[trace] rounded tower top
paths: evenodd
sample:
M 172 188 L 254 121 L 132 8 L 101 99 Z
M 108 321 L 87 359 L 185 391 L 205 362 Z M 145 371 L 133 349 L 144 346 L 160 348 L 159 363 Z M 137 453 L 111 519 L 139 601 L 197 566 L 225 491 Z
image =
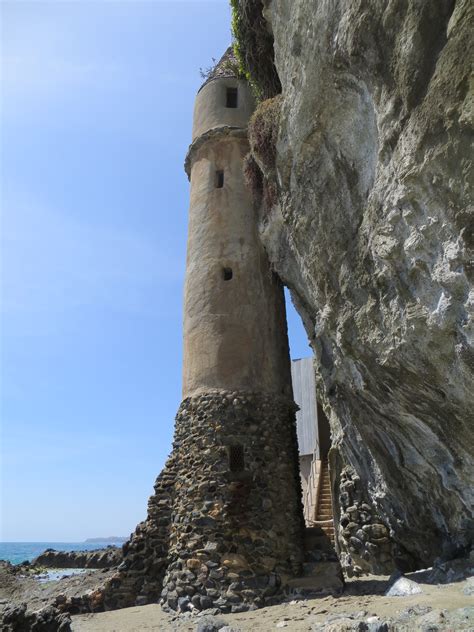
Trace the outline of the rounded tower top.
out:
M 206 79 L 200 88 L 198 92 L 203 89 L 206 84 L 215 79 L 230 78 L 239 78 L 239 63 L 234 53 L 233 46 L 229 46 L 221 58 L 208 74 Z
M 246 128 L 250 117 L 255 107 L 254 99 L 250 88 L 246 80 L 240 76 L 237 62 L 232 47 L 229 47 L 209 75 L 199 90 L 195 101 L 192 138 L 193 142 L 199 137 L 208 132 L 222 127 L 239 128 Z

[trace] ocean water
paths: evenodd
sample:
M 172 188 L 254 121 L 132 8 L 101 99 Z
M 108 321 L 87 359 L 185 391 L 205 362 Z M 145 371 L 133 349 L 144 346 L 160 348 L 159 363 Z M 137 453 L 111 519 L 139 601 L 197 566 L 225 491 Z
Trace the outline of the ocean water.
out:
M 103 543 L 99 542 L 88 543 L 84 542 L 77 542 L 73 543 L 69 542 L 0 542 L 0 560 L 7 560 L 14 564 L 20 563 L 24 561 L 31 561 L 46 549 L 51 548 L 60 551 L 73 551 L 92 550 L 104 548 L 109 545 L 121 546 L 123 541 L 114 542 L 108 541 Z

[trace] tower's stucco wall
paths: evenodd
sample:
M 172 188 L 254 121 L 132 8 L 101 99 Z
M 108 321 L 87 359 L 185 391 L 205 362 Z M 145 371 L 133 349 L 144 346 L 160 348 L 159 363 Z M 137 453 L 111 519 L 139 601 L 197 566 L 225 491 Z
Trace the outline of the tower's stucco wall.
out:
M 212 80 L 203 85 L 196 97 L 194 108 L 192 137 L 193 141 L 203 134 L 211 129 L 223 126 L 246 128 L 249 119 L 255 107 L 255 102 L 251 91 L 248 87 L 247 82 L 233 77 L 226 77 Z M 226 108 L 226 94 L 227 88 L 238 88 L 238 108 Z
M 243 181 L 242 162 L 248 150 L 247 139 L 223 135 L 205 143 L 194 156 L 191 173 L 191 193 L 184 310 L 184 339 L 183 396 L 188 396 L 198 391 L 218 388 L 253 390 L 292 397 L 284 302 L 281 284 L 270 270 L 266 255 L 258 240 L 255 217 L 251 199 Z M 216 170 L 224 171 L 224 187 L 216 188 Z M 232 270 L 232 278 L 224 281 L 224 269 Z

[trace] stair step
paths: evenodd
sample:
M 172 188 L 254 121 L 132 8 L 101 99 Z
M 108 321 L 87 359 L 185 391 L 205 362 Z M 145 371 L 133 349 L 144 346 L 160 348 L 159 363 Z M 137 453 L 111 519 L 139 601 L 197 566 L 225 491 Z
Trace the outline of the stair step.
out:
M 325 535 L 333 544 L 334 540 L 334 524 L 328 521 L 333 520 L 333 509 L 330 477 L 329 470 L 328 461 L 322 461 L 321 464 L 318 496 L 316 505 L 317 509 L 316 517 L 317 521 L 326 522 L 328 524 L 321 524 L 320 527 Z
M 343 590 L 344 584 L 339 562 L 320 562 L 314 565 L 314 571 L 309 575 L 288 580 L 288 584 L 289 594 L 300 598 L 303 597 L 318 596 L 325 593 L 339 594 Z

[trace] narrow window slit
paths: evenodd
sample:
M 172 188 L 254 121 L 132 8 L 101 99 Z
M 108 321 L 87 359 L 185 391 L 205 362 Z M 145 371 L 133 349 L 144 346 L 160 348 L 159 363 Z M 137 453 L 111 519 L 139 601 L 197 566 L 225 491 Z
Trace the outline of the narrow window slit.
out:
M 244 471 L 245 467 L 244 454 L 244 449 L 242 445 L 232 445 L 228 447 L 228 456 L 229 470 L 232 472 L 240 472 Z
M 233 272 L 231 268 L 226 267 L 224 268 L 223 269 L 223 277 L 224 281 L 228 281 L 232 279 L 233 275 Z
M 224 171 L 222 170 L 217 170 L 216 173 L 216 177 L 215 184 L 216 188 L 223 188 L 224 184 Z
M 228 87 L 226 90 L 226 107 L 229 108 L 237 108 L 238 104 L 238 89 L 235 87 Z

